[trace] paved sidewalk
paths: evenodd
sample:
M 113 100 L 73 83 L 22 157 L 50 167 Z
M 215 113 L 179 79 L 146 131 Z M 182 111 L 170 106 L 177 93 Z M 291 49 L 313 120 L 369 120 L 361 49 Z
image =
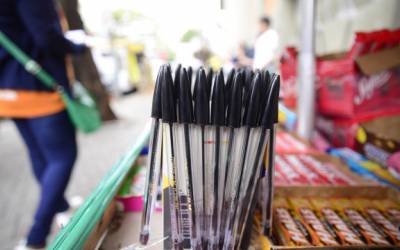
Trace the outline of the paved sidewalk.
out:
M 142 130 L 150 115 L 151 99 L 150 93 L 137 94 L 114 101 L 112 106 L 119 117 L 118 121 L 106 123 L 101 130 L 92 135 L 79 135 L 79 158 L 74 171 L 72 179 L 67 192 L 67 196 L 79 195 L 85 197 L 94 189 L 112 165 L 128 150 Z M 38 187 L 31 175 L 28 157 L 19 135 L 10 121 L 0 121 L 0 225 L 0 249 L 12 249 L 19 240 L 23 238 L 30 224 L 31 220 L 38 197 Z M 54 231 L 50 238 L 54 238 Z

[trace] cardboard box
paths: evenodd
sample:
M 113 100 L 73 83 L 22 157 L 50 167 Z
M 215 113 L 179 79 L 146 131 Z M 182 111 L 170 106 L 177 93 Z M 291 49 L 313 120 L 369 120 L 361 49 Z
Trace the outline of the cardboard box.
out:
M 382 186 L 377 186 L 353 187 L 348 187 L 277 187 L 275 190 L 275 196 L 288 197 L 303 197 L 340 198 L 356 198 L 379 199 L 389 199 L 397 201 L 400 201 L 400 193 L 390 188 Z M 394 246 L 383 247 L 381 246 L 340 246 L 336 247 L 328 246 L 314 246 L 292 247 L 275 245 L 272 240 L 264 236 L 258 235 L 253 235 L 252 238 L 257 238 L 257 245 L 259 249 L 268 250 L 281 250 L 298 249 L 307 250 L 344 249 L 361 249 L 365 250 L 372 249 L 395 249 Z M 261 230 L 254 229 L 253 232 L 261 233 Z
M 104 237 L 105 237 L 107 230 L 114 217 L 116 210 L 116 202 L 113 200 L 105 211 L 102 217 L 94 229 L 93 229 L 91 234 L 85 243 L 84 247 L 82 248 L 85 250 L 89 250 L 98 249 L 99 245 Z
M 357 130 L 356 135 L 355 149 L 371 160 L 379 164 L 383 167 L 387 168 L 396 176 L 400 179 L 400 116 L 392 116 L 378 119 L 361 124 Z
M 381 30 L 381 31 L 365 33 L 357 33 L 352 49 L 348 52 L 321 56 L 316 59 L 316 73 L 317 109 L 322 114 L 337 117 L 345 117 L 350 118 L 356 115 L 367 113 L 376 116 L 388 107 L 393 106 L 400 106 L 400 30 Z M 298 89 L 296 82 L 297 78 L 297 50 L 294 48 L 287 48 L 282 55 L 280 67 L 282 82 L 281 87 L 282 97 L 285 105 L 292 108 L 296 106 L 296 101 Z
M 336 118 L 324 116 L 316 116 L 315 126 L 326 138 L 333 146 L 338 147 L 348 147 L 354 149 L 356 149 L 357 144 L 356 139 L 359 128 L 363 126 L 363 124 L 374 120 L 381 119 L 385 120 L 387 117 L 400 116 L 400 105 L 396 105 L 392 106 L 388 106 L 385 110 L 378 111 L 373 111 L 367 112 L 363 114 L 357 115 L 351 118 Z

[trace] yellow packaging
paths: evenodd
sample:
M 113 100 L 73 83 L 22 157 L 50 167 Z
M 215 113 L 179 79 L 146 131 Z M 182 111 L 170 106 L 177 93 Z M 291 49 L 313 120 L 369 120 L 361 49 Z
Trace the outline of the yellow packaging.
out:
M 373 202 L 372 200 L 362 199 L 361 198 L 353 200 L 354 204 L 356 204 L 358 208 L 362 211 L 365 217 L 374 224 L 376 229 L 383 231 L 389 241 L 393 244 L 400 245 L 400 232 L 399 228 L 394 225 L 390 220 L 389 221 L 374 203 L 383 202 L 383 200 Z

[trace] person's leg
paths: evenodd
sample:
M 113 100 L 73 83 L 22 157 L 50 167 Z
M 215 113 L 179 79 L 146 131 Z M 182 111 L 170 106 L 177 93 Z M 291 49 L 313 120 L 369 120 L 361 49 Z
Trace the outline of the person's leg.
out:
M 51 224 L 55 214 L 57 213 L 60 205 L 60 201 L 63 199 L 65 190 L 69 181 L 74 163 L 77 155 L 77 148 L 75 134 L 75 129 L 70 120 L 66 112 L 62 112 L 57 114 L 45 117 L 30 119 L 29 122 L 31 128 L 47 163 L 47 165 L 41 179 L 41 195 L 38 207 L 35 216 L 33 225 L 29 233 L 27 240 L 28 245 L 39 245 L 44 244 L 47 236 L 50 231 Z
M 14 119 L 14 122 L 27 148 L 31 162 L 33 173 L 38 183 L 40 184 L 43 173 L 46 167 L 46 162 L 42 153 L 37 143 L 28 121 L 27 119 Z
M 42 176 L 46 168 L 47 163 L 39 145 L 36 137 L 34 132 L 33 132 L 29 122 L 27 119 L 13 119 L 14 122 L 26 146 L 30 159 L 32 167 L 32 171 L 39 185 L 41 185 Z M 64 196 L 60 200 L 57 212 L 62 212 L 68 210 L 69 206 L 67 201 Z

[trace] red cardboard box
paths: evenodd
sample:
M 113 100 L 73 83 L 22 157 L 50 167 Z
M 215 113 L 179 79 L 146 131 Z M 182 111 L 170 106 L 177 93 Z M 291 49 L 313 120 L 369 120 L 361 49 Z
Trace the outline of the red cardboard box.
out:
M 383 31 L 364 33 L 357 33 L 355 42 L 351 50 L 346 53 L 322 56 L 317 58 L 316 66 L 317 78 L 316 82 L 317 94 L 317 107 L 319 112 L 325 115 L 350 118 L 354 116 L 373 111 L 380 111 L 384 110 L 389 106 L 400 105 L 400 30 L 393 31 L 383 30 Z M 280 68 L 282 79 L 282 97 L 285 104 L 289 107 L 294 107 L 296 103 L 297 51 L 293 48 L 288 48 L 282 55 Z

